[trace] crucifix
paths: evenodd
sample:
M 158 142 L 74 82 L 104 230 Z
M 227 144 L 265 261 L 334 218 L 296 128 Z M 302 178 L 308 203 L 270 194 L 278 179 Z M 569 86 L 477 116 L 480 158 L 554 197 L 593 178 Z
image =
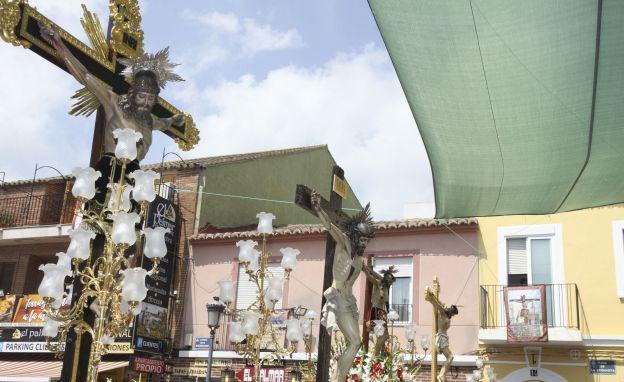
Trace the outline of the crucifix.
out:
M 361 346 L 361 340 L 358 321 L 359 316 L 357 304 L 352 288 L 362 269 L 364 251 L 368 243 L 374 236 L 375 232 L 369 205 L 363 210 L 353 216 L 345 215 L 340 208 L 323 198 L 319 194 L 303 185 L 298 185 L 295 199 L 295 203 L 317 216 L 328 231 L 325 265 L 323 303 L 321 326 L 319 333 L 319 342 L 317 372 L 317 381 L 343 382 Z M 343 353 L 338 357 L 337 366 L 332 376 L 328 378 L 331 338 L 330 334 L 339 328 L 346 340 L 346 347 Z M 336 189 L 336 182 L 342 180 L 342 170 L 335 165 L 333 178 L 332 195 Z
M 137 0 L 109 0 L 110 14 L 106 38 L 98 17 L 83 6 L 84 15 L 81 21 L 92 46 L 86 45 L 27 4 L 27 0 L 0 0 L 0 38 L 6 42 L 29 49 L 72 75 L 84 86 L 72 98 L 77 100 L 69 114 L 87 116 L 97 110 L 90 165 L 94 167 L 107 160 L 101 160 L 104 153 L 112 151 L 115 145 L 113 132 L 129 129 L 141 133 L 143 139 L 138 145 L 138 160 L 143 159 L 151 144 L 152 130 L 159 130 L 173 138 L 182 150 L 190 150 L 200 139 L 191 116 L 178 110 L 158 95 L 165 82 L 182 80 L 170 71 L 176 65 L 169 63 L 167 48 L 153 55 L 143 53 L 143 32 L 140 27 L 141 17 Z M 89 336 L 71 331 L 67 339 L 62 372 L 62 381 L 84 380 L 87 368 L 91 341 Z M 75 279 L 71 302 L 76 300 L 82 289 L 81 281 Z M 97 237 L 93 244 L 93 256 L 101 255 L 103 243 Z M 85 321 L 93 320 L 93 315 L 89 309 L 84 309 Z
M 438 382 L 443 382 L 447 373 L 451 366 L 453 359 L 453 355 L 449 346 L 449 339 L 447 331 L 450 327 L 452 317 L 458 313 L 457 305 L 447 306 L 439 300 L 440 285 L 437 276 L 433 281 L 433 289 L 430 289 L 428 285 L 425 290 L 425 300 L 431 303 L 433 308 L 432 331 L 432 338 L 435 338 L 432 345 L 431 362 L 431 381 Z M 446 362 L 439 375 L 437 371 L 437 358 L 438 354 L 443 354 L 446 358 Z
M 143 32 L 140 27 L 141 17 L 137 0 L 109 0 L 110 14 L 107 38 L 98 17 L 83 6 L 84 15 L 81 22 L 92 46 L 85 44 L 64 30 L 28 4 L 26 0 L 0 0 L 0 38 L 9 43 L 29 49 L 75 77 L 84 87 L 76 92 L 72 98 L 77 100 L 69 114 L 89 116 L 97 109 L 91 164 L 93 167 L 105 150 L 110 149 L 112 138 L 110 132 L 113 128 L 119 128 L 122 123 L 116 122 L 115 103 L 122 104 L 122 98 L 132 93 L 134 77 L 128 75 L 129 60 L 136 60 L 146 56 L 143 51 Z M 151 130 L 159 130 L 173 138 L 182 150 L 190 150 L 199 140 L 198 131 L 190 115 L 182 112 L 163 99 L 154 94 L 152 99 L 147 100 L 152 104 L 151 110 L 146 111 L 147 115 L 137 116 L 149 122 L 156 121 L 150 128 L 149 134 L 142 132 L 146 139 L 142 144 L 145 150 L 151 143 Z M 145 154 L 140 146 L 139 160 Z M 140 82 L 147 87 L 147 79 Z M 168 53 L 161 50 L 160 55 Z

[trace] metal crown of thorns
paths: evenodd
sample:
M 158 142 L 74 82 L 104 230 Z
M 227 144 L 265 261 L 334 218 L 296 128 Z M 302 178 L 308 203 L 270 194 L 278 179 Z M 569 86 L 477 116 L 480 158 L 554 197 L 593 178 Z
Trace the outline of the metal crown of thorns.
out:
M 166 83 L 170 81 L 175 82 L 183 81 L 185 80 L 173 72 L 173 68 L 180 65 L 169 61 L 169 46 L 153 54 L 144 53 L 135 59 L 123 58 L 119 58 L 118 62 L 127 67 L 120 73 L 125 76 L 131 82 L 138 73 L 146 71 L 154 74 L 158 85 L 161 89 L 164 88 Z

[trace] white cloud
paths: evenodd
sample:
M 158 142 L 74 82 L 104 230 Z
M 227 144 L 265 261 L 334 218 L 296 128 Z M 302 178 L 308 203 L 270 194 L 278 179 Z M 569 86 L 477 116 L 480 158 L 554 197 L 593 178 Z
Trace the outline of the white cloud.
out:
M 194 12 L 189 9 L 185 9 L 182 14 L 182 17 L 191 20 L 197 21 L 216 31 L 226 33 L 237 33 L 240 28 L 240 23 L 238 17 L 231 13 L 212 12 L 202 13 Z
M 259 52 L 281 50 L 300 47 L 303 46 L 303 39 L 299 32 L 294 28 L 283 31 L 276 30 L 270 24 L 262 24 L 251 18 L 245 18 L 242 20 L 236 15 L 232 13 L 212 12 L 199 12 L 190 9 L 186 9 L 182 12 L 181 17 L 190 20 L 198 22 L 210 29 L 214 33 L 218 33 L 222 35 L 217 38 L 213 38 L 211 42 L 212 48 L 216 47 L 223 50 L 234 50 L 241 51 L 244 57 L 250 57 Z
M 297 30 L 293 28 L 283 32 L 275 30 L 268 24 L 258 24 L 252 19 L 248 18 L 244 20 L 244 32 L 241 39 L 241 44 L 244 52 L 249 55 L 253 55 L 258 52 L 265 51 L 273 51 L 299 47 L 303 46 L 303 39 Z
M 337 162 L 344 168 L 348 179 L 362 202 L 370 201 L 376 218 L 402 218 L 404 203 L 416 201 L 429 201 L 433 199 L 430 171 L 424 149 L 405 98 L 384 50 L 370 46 L 360 52 L 339 55 L 319 68 L 284 67 L 270 71 L 266 78 L 259 79 L 246 75 L 234 81 L 225 81 L 202 89 L 192 82 L 174 96 L 191 110 L 201 131 L 200 145 L 184 157 L 192 157 L 327 143 Z

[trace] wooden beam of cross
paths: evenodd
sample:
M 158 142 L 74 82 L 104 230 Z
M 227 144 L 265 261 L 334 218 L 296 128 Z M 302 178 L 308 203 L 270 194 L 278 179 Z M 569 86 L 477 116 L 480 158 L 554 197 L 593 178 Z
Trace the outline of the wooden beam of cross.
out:
M 431 381 L 437 381 L 438 372 L 437 369 L 437 361 L 438 353 L 436 337 L 438 330 L 438 312 L 440 309 L 444 309 L 444 304 L 439 299 L 440 286 L 437 276 L 433 279 L 433 289 L 429 289 L 428 285 L 425 289 L 425 300 L 431 303 L 433 307 L 432 329 L 431 360 Z
M 0 38 L 10 44 L 28 49 L 66 71 L 68 70 L 55 49 L 42 38 L 39 23 L 50 25 L 60 34 L 63 41 L 73 55 L 87 68 L 89 72 L 105 84 L 111 90 L 120 96 L 128 91 L 130 84 L 121 73 L 124 68 L 117 60 L 122 57 L 135 58 L 143 53 L 143 32 L 140 27 L 141 17 L 137 0 L 109 0 L 111 28 L 109 42 L 107 42 L 101 25 L 97 16 L 91 13 L 83 5 L 84 13 L 82 24 L 92 46 L 85 44 L 53 22 L 28 4 L 26 0 L 0 0 Z M 199 141 L 199 134 L 191 116 L 182 112 L 160 97 L 152 112 L 156 117 L 167 118 L 177 114 L 185 115 L 183 125 L 173 127 L 164 133 L 175 140 L 181 150 L 190 150 Z M 70 114 L 90 115 L 99 105 L 86 89 L 81 89 L 72 98 L 77 100 Z
M 332 174 L 332 184 L 330 200 L 321 198 L 321 207 L 328 215 L 333 223 L 338 226 L 349 217 L 342 210 L 342 200 L 345 195 L 346 185 L 344 178 L 344 171 L 338 166 L 334 166 Z M 329 379 L 329 372 L 331 348 L 331 337 L 322 325 L 319 325 L 316 382 L 327 382 Z M 332 272 L 336 243 L 330 234 L 327 232 L 326 247 L 326 252 L 324 268 L 323 291 L 327 290 L 332 284 L 333 279 Z M 295 203 L 315 216 L 318 216 L 316 212 L 312 207 L 311 196 L 313 190 L 304 185 L 297 185 L 295 196 Z M 325 297 L 322 296 L 321 306 L 325 306 Z

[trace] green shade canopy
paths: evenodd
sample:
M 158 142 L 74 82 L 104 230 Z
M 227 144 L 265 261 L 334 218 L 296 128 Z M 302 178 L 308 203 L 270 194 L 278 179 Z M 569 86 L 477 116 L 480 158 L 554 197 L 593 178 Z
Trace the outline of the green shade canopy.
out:
M 521 214 L 545 214 L 624 202 L 624 1 L 620 0 L 444 0 L 368 0 L 398 75 L 430 158 L 436 197 L 437 218 Z

